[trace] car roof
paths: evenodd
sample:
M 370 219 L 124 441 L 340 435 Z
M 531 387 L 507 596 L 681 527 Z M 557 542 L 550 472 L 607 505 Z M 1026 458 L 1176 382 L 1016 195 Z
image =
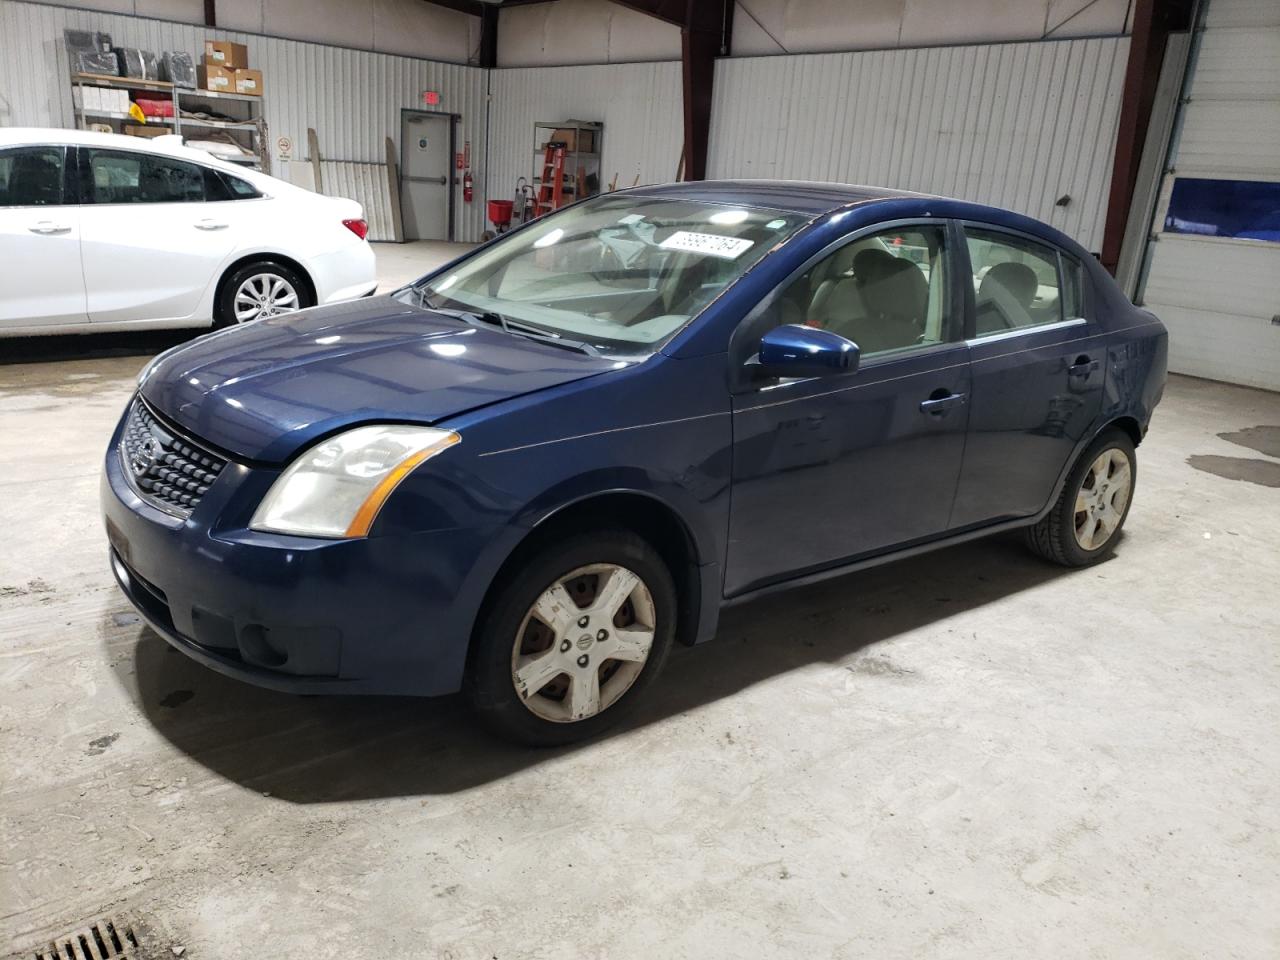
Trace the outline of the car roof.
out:
M 631 195 L 755 206 L 808 215 L 820 215 L 857 204 L 899 199 L 927 199 L 930 195 L 881 187 L 817 181 L 736 179 L 683 182 L 641 187 L 626 191 Z
M 1051 225 L 1011 210 L 937 195 L 873 186 L 829 182 L 743 179 L 682 182 L 635 188 L 625 191 L 627 195 L 759 207 L 802 215 L 814 220 L 839 211 L 855 208 L 866 212 L 868 218 L 874 218 L 876 208 L 886 206 L 885 216 L 893 218 L 918 216 L 969 219 L 1022 231 L 1063 247 L 1082 259 L 1090 256 L 1081 245 Z
M 203 150 L 185 145 L 179 135 L 170 134 L 157 138 L 149 138 L 61 128 L 0 128 L 0 148 L 30 144 L 60 144 L 130 150 L 168 156 L 206 165 L 249 180 L 259 186 L 269 182 L 276 188 L 287 183 L 257 171 L 238 166 Z

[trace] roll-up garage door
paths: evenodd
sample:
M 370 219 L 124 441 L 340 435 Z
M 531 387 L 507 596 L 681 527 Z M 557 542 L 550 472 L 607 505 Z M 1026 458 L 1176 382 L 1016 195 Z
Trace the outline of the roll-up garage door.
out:
M 1280 4 L 1273 0 L 1208 0 L 1198 50 L 1194 51 L 1188 99 L 1174 133 L 1169 163 L 1155 217 L 1154 236 L 1141 302 L 1163 319 L 1170 331 L 1170 370 L 1192 375 L 1280 391 Z

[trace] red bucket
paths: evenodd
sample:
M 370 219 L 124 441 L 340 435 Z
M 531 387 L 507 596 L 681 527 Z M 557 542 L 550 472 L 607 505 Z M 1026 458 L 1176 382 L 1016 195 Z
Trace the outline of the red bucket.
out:
M 489 220 L 496 226 L 500 227 L 507 226 L 510 222 L 512 217 L 514 202 L 510 200 L 489 200 L 487 204 L 487 212 Z

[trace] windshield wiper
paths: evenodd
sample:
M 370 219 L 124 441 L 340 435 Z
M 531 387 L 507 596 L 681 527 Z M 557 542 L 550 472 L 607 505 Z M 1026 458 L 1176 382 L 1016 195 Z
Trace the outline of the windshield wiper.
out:
M 600 351 L 589 343 L 567 339 L 559 335 L 535 326 L 513 321 L 501 314 L 494 311 L 472 311 L 443 307 L 431 306 L 424 291 L 420 297 L 420 305 L 439 313 L 458 318 L 474 325 L 481 323 L 498 326 L 506 333 L 516 336 L 521 336 L 551 345 L 593 356 L 600 356 Z

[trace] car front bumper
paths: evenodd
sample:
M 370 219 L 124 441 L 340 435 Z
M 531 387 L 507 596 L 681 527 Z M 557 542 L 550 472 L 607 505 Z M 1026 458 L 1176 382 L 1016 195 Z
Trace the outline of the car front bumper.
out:
M 249 531 L 248 517 L 279 471 L 230 462 L 188 518 L 170 516 L 139 495 L 129 481 L 118 451 L 119 427 L 105 457 L 101 499 L 113 573 L 124 592 L 152 628 L 176 648 L 218 672 L 265 687 L 288 692 L 429 695 L 452 693 L 460 687 L 470 632 L 487 583 L 485 556 L 495 531 L 448 530 L 347 540 L 322 540 Z

